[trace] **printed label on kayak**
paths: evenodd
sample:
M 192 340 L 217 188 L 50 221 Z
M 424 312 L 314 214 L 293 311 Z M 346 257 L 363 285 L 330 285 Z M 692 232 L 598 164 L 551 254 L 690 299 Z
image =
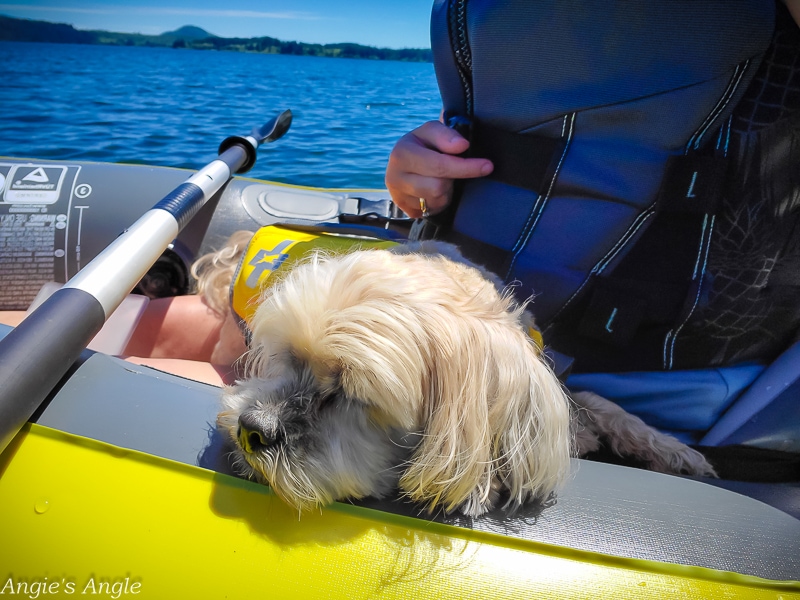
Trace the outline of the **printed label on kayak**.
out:
M 17 165 L 7 174 L 4 188 L 3 201 L 7 203 L 22 203 L 51 204 L 57 202 L 60 196 L 62 185 L 68 170 L 67 166 L 35 165 Z
M 0 309 L 19 309 L 21 299 L 26 297 L 28 303 L 44 283 L 54 280 L 56 215 L 48 214 L 9 214 L 0 216 L 0 268 L 2 284 L 0 288 Z
M 0 310 L 25 310 L 44 283 L 53 281 L 65 282 L 66 249 L 71 187 L 79 171 L 80 167 L 0 163 L 0 257 Z

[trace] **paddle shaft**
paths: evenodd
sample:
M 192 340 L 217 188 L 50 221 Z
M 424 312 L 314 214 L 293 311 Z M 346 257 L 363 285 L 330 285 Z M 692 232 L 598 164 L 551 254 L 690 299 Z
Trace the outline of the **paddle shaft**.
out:
M 27 317 L 0 342 L 0 453 L 4 450 L 16 434 L 47 397 L 114 311 L 194 215 L 234 174 L 248 170 L 253 165 L 256 148 L 265 141 L 272 141 L 283 135 L 291 122 L 291 113 L 287 111 L 263 127 L 255 129 L 250 136 L 230 138 L 223 143 L 219 157 L 169 193 L 63 286 Z

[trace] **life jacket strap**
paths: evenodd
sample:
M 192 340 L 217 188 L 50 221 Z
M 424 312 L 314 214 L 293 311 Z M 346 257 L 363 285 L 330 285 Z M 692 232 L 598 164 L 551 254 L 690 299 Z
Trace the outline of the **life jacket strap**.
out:
M 530 133 L 509 131 L 475 119 L 469 119 L 461 115 L 447 114 L 444 122 L 470 141 L 470 148 L 462 156 L 490 159 L 495 166 L 494 171 L 485 178 L 508 185 L 532 191 L 540 195 L 544 194 L 566 144 L 566 140 Z M 416 240 L 440 238 L 450 234 L 460 195 L 460 182 L 456 182 L 452 203 L 441 213 L 421 220 L 412 227 L 410 238 Z M 448 237 L 449 241 L 464 246 Z
M 800 453 L 777 450 L 744 445 L 730 445 L 728 446 L 694 446 L 714 467 L 721 479 L 734 481 L 766 483 L 793 482 L 800 482 Z
M 496 167 L 487 178 L 509 185 L 533 191 L 540 195 L 544 194 L 566 143 L 565 139 L 548 137 L 527 133 L 518 133 L 495 127 L 474 118 L 473 122 L 470 156 L 490 159 Z

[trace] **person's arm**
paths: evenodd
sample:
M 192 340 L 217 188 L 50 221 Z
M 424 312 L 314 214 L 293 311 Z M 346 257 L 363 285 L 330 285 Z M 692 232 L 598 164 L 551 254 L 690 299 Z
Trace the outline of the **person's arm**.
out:
M 27 315 L 26 311 L 0 311 L 0 324 L 7 325 L 12 327 L 16 327 Z
M 205 304 L 200 296 L 188 295 L 151 300 L 138 324 L 125 350 L 125 354 L 146 358 L 177 358 L 201 361 L 210 361 L 226 317 L 215 312 Z
M 494 166 L 488 159 L 457 157 L 467 149 L 470 143 L 455 131 L 438 121 L 430 121 L 400 138 L 390 155 L 387 166 L 385 182 L 395 204 L 411 217 L 421 217 L 420 198 L 424 198 L 430 215 L 441 212 L 451 200 L 454 179 L 475 178 L 490 174 Z
M 156 300 L 151 302 L 126 349 L 127 361 L 217 386 L 234 383 L 237 375 L 232 365 L 246 349 L 241 334 L 231 329 L 230 324 L 205 306 L 196 295 Z M 0 311 L 0 323 L 14 327 L 26 317 L 26 311 Z M 176 355 L 184 358 L 172 358 Z
M 234 319 L 230 315 L 222 316 L 209 308 L 199 296 L 191 295 L 151 301 L 131 340 L 126 348 L 125 360 L 198 381 L 218 386 L 234 383 L 237 376 L 236 367 L 238 359 L 247 351 L 243 337 Z

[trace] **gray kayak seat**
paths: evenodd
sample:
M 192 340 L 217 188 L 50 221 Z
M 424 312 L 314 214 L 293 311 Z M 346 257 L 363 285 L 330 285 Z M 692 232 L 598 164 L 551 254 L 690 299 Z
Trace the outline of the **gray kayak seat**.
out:
M 745 445 L 789 452 L 800 453 L 800 342 L 795 342 L 768 367 L 736 401 L 702 439 L 700 444 L 706 446 Z

